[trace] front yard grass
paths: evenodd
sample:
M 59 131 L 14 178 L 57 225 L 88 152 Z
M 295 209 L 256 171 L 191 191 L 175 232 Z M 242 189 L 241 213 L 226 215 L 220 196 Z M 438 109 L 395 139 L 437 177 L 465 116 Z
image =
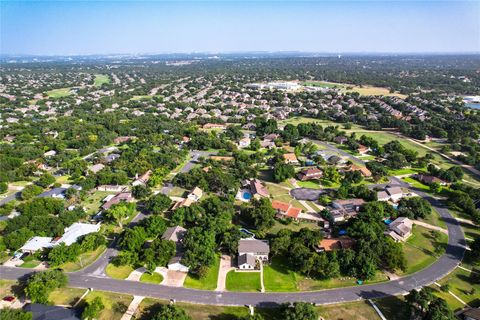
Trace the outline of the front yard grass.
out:
M 221 257 L 217 256 L 215 262 L 209 269 L 207 275 L 203 278 L 199 278 L 196 276 L 189 273 L 186 278 L 184 282 L 184 287 L 196 289 L 207 290 L 215 290 L 217 286 L 217 281 L 219 272 L 220 262 L 220 258 Z
M 418 220 L 435 226 L 437 226 L 446 229 L 447 229 L 446 223 L 436 210 L 433 208 L 432 207 L 431 214 L 429 215 L 424 219 L 420 219 Z
M 56 305 L 73 306 L 80 298 L 86 291 L 86 289 L 75 288 L 71 288 L 67 287 L 65 288 L 58 288 L 51 292 L 49 296 L 49 300 L 52 304 Z
M 233 270 L 228 272 L 226 278 L 226 289 L 229 291 L 254 292 L 257 292 L 261 290 L 260 272 L 237 272 Z
M 105 251 L 106 247 L 107 246 L 100 246 L 100 247 L 93 251 L 91 251 L 80 254 L 75 262 L 69 262 L 64 264 L 60 266 L 65 272 L 72 272 L 77 271 L 89 265 L 98 259 L 99 256 Z
M 342 320 L 346 319 L 353 320 L 380 320 L 380 318 L 372 306 L 366 301 L 360 301 L 358 302 L 353 302 L 341 304 L 335 304 L 316 307 L 319 314 L 323 319 L 336 320 Z M 387 318 L 390 320 L 392 318 Z
M 410 320 L 410 312 L 408 307 L 403 296 L 394 296 L 390 297 L 378 299 L 374 301 L 377 306 L 387 319 L 392 320 Z
M 85 207 L 87 213 L 90 214 L 94 214 L 98 212 L 102 203 L 101 201 L 107 196 L 111 194 L 115 194 L 113 192 L 103 191 L 95 191 L 87 196 L 85 200 L 82 202 L 82 206 Z
M 106 268 L 106 274 L 112 278 L 117 279 L 123 280 L 127 278 L 133 270 L 134 269 L 130 266 L 121 266 L 117 267 L 111 263 L 109 263 Z
M 449 290 L 458 297 L 472 307 L 480 307 L 480 284 L 475 282 L 472 276 L 471 272 L 457 268 L 451 273 L 444 278 L 438 281 L 439 285 L 449 284 Z
M 105 307 L 99 314 L 98 320 L 120 320 L 125 312 L 127 311 L 129 305 L 133 299 L 133 297 L 129 295 L 122 294 L 110 292 L 98 291 L 91 291 L 85 298 L 83 302 L 89 302 L 96 298 L 96 297 L 100 297 Z
M 141 275 L 140 280 L 142 282 L 150 283 L 155 284 L 160 284 L 163 280 L 163 276 L 160 274 L 156 272 L 155 272 L 152 274 L 146 272 Z
M 412 234 L 403 247 L 404 252 L 407 260 L 407 272 L 400 272 L 400 274 L 410 274 L 416 272 L 425 268 L 434 262 L 437 258 L 437 256 L 441 255 L 447 243 L 448 236 L 438 231 L 439 239 L 434 239 L 432 231 L 423 227 L 416 225 L 414 225 Z M 437 249 L 443 246 L 443 250 Z
M 317 183 L 319 182 L 313 181 L 298 181 L 297 184 L 299 187 L 306 188 L 315 189 L 319 189 L 322 187 Z

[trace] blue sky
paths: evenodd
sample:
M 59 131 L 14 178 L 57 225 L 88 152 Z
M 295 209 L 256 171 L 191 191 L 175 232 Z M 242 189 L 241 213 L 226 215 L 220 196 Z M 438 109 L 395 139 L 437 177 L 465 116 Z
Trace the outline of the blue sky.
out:
M 241 2 L 229 1 L 149 1 L 58 1 L 54 2 L 12 1 L 0 1 L 0 53 L 5 54 L 90 54 L 188 52 L 277 51 L 352 52 L 480 52 L 480 1 L 331 1 L 245 1 Z

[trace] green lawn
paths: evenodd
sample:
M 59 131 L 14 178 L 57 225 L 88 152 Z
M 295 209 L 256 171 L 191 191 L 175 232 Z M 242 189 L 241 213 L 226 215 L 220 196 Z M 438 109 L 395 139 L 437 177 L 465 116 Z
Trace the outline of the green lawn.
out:
M 99 74 L 95 74 L 94 85 L 97 87 L 99 87 L 103 85 L 103 84 L 107 84 L 110 83 L 110 79 L 108 75 Z
M 84 302 L 89 302 L 96 298 L 96 297 L 100 297 L 105 307 L 100 313 L 98 320 L 120 320 L 125 312 L 127 311 L 129 305 L 133 299 L 133 297 L 128 295 L 110 292 L 98 291 L 92 291 L 85 297 Z
M 174 197 L 184 197 L 187 192 L 187 190 L 179 187 L 173 187 L 169 194 L 169 196 Z
M 394 296 L 380 299 L 376 299 L 374 302 L 388 320 L 410 320 L 408 305 L 406 304 L 403 296 Z
M 228 272 L 226 278 L 226 289 L 229 291 L 256 292 L 261 290 L 260 272 L 237 272 L 234 270 Z
M 289 269 L 286 258 L 280 257 L 274 257 L 269 265 L 264 265 L 264 280 L 265 290 L 271 292 L 283 292 L 306 291 L 311 291 L 343 287 L 356 286 L 356 279 L 347 277 L 338 278 L 326 280 L 320 280 L 310 279 Z M 388 279 L 385 274 L 378 272 L 374 279 L 365 282 L 365 284 L 369 284 L 387 281 Z
M 86 291 L 86 289 L 74 288 L 58 288 L 51 292 L 49 296 L 49 300 L 52 304 L 57 305 L 66 305 L 73 306 L 80 298 Z
M 434 262 L 441 253 L 442 252 L 436 252 L 435 248 L 440 247 L 445 248 L 448 238 L 448 236 L 442 233 L 439 233 L 440 237 L 438 241 L 433 238 L 431 230 L 415 225 L 414 226 L 412 234 L 406 242 L 403 247 L 406 259 L 407 259 L 407 271 L 401 274 L 410 274 L 416 272 L 425 268 Z
M 20 267 L 25 268 L 34 268 L 38 266 L 41 262 L 41 261 L 36 259 L 32 259 L 27 261 L 25 261 L 22 265 L 21 263 Z
M 266 291 L 285 291 L 283 292 L 297 291 L 296 279 L 296 275 L 294 271 L 289 270 L 287 265 L 285 259 L 280 257 L 274 257 L 269 265 L 264 265 L 264 283 Z
M 69 96 L 73 93 L 69 90 L 71 90 L 71 88 L 61 88 L 59 89 L 54 89 L 46 92 L 47 95 L 51 98 L 60 98 Z
M 219 272 L 220 262 L 220 256 L 217 256 L 215 262 L 209 269 L 207 275 L 203 278 L 199 278 L 196 276 L 189 273 L 186 278 L 184 282 L 184 287 L 205 290 L 215 290 L 217 286 L 217 281 Z
M 412 178 L 408 177 L 403 177 L 405 178 L 400 179 L 408 183 L 414 187 L 421 190 L 426 191 L 430 191 L 430 187 Z
M 198 320 L 234 320 L 248 316 L 248 308 L 244 307 L 221 306 L 194 304 L 192 304 L 177 302 L 176 305 L 186 311 L 186 312 L 191 319 Z M 162 305 L 169 304 L 169 301 L 149 298 L 145 298 L 140 304 L 134 316 L 137 320 L 147 320 L 152 318 L 152 314 Z M 265 317 L 265 320 L 272 320 L 275 318 Z M 261 309 L 267 312 L 271 309 Z
M 314 222 L 296 221 L 292 221 L 292 222 L 288 224 L 284 224 L 276 220 L 275 219 L 275 224 L 268 231 L 268 233 L 272 234 L 276 234 L 279 230 L 284 229 L 289 229 L 293 231 L 298 231 L 303 228 L 313 229 L 317 229 L 319 228 L 318 224 Z
M 298 181 L 297 184 L 299 187 L 306 188 L 315 189 L 319 189 L 322 187 L 317 183 L 319 182 L 311 181 Z
M 116 279 L 120 279 L 122 280 L 127 278 L 133 270 L 133 268 L 129 266 L 121 266 L 117 267 L 110 263 L 110 264 L 107 265 L 106 270 L 106 274 L 112 278 Z
M 359 302 L 354 302 L 339 304 L 328 305 L 316 307 L 319 314 L 323 319 L 334 320 L 380 320 L 380 318 L 372 306 L 366 301 L 357 301 Z M 388 318 L 390 320 L 394 319 Z
M 87 196 L 85 200 L 81 203 L 83 207 L 85 207 L 87 213 L 90 214 L 96 214 L 99 210 L 102 203 L 101 201 L 107 196 L 111 194 L 115 194 L 113 192 L 103 191 L 95 191 Z
M 156 284 L 160 284 L 163 280 L 163 276 L 160 274 L 156 272 L 155 272 L 152 274 L 145 272 L 145 274 L 144 272 L 140 278 L 140 281 L 143 282 Z
M 69 262 L 64 264 L 60 266 L 65 272 L 72 272 L 77 271 L 89 265 L 98 259 L 99 256 L 105 251 L 106 247 L 107 246 L 100 246 L 100 247 L 93 251 L 87 252 L 80 254 L 76 261 L 74 262 Z
M 458 268 L 444 278 L 438 282 L 441 286 L 448 283 L 450 291 L 472 307 L 480 307 L 480 283 L 475 283 L 474 279 L 472 279 L 472 274 L 469 272 Z M 474 292 L 471 290 L 474 289 Z

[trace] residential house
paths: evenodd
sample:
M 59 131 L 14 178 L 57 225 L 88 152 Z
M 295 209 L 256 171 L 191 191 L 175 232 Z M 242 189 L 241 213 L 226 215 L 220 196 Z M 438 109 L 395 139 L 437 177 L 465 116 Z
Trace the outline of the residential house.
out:
M 447 182 L 441 179 L 434 176 L 428 175 L 418 174 L 413 175 L 413 179 L 414 178 L 425 184 L 429 185 L 434 183 L 438 183 L 438 184 L 443 186 L 447 185 Z
M 301 170 L 297 175 L 298 180 L 304 181 L 309 180 L 313 180 L 320 179 L 323 175 L 323 171 L 318 168 L 309 168 L 307 169 Z
M 458 316 L 460 319 L 465 320 L 480 320 L 480 308 L 467 308 L 459 313 Z
M 80 318 L 77 314 L 76 310 L 59 306 L 49 305 L 34 303 L 30 303 L 23 306 L 24 311 L 29 312 L 32 314 L 31 320 L 80 320 Z
M 372 174 L 370 170 L 368 168 L 359 166 L 353 164 L 344 171 L 360 171 L 363 177 L 367 178 L 372 176 Z
M 355 240 L 347 237 L 344 237 L 340 238 L 336 238 L 322 239 L 319 244 L 319 250 L 317 251 L 329 251 L 347 249 L 351 249 L 355 243 Z
M 42 237 L 37 236 L 30 238 L 19 250 L 24 253 L 28 253 L 32 254 L 36 252 L 45 248 L 49 248 L 52 247 L 52 237 Z
M 390 200 L 390 195 L 385 191 L 378 191 L 377 194 L 377 200 L 380 201 L 385 201 L 385 202 Z
M 238 249 L 238 264 L 240 269 L 254 269 L 256 266 L 256 261 L 268 261 L 269 257 L 270 248 L 269 247 L 268 241 L 250 238 L 248 239 L 243 239 L 239 240 Z
M 272 207 L 276 210 L 277 214 L 277 217 L 281 218 L 285 218 L 286 217 L 291 218 L 295 220 L 297 220 L 299 215 L 302 211 L 302 209 L 295 207 L 288 203 L 276 200 L 272 200 Z
M 395 241 L 399 242 L 401 241 L 405 241 L 411 234 L 413 226 L 413 223 L 409 218 L 405 217 L 399 217 L 389 224 L 389 230 L 384 233 L 392 237 Z
M 94 165 L 93 165 L 88 168 L 89 170 L 90 171 L 95 174 L 102 170 L 105 166 L 104 164 L 99 163 Z
M 116 192 L 120 192 L 127 188 L 127 186 L 123 185 L 99 185 L 96 189 L 98 190 L 96 191 L 101 191 Z
M 338 136 L 334 138 L 334 142 L 336 142 L 338 144 L 343 144 L 347 142 L 349 140 L 344 136 Z
M 132 186 L 134 186 L 141 185 L 146 186 L 153 172 L 151 171 L 153 170 L 149 170 L 139 177 L 138 176 L 134 182 L 133 180 Z
M 116 144 L 118 144 L 122 143 L 127 142 L 135 137 L 127 136 L 121 136 L 116 138 L 112 141 Z
M 65 193 L 67 189 L 68 188 L 57 187 L 59 188 L 54 188 L 46 191 L 37 196 L 40 198 L 44 198 L 49 197 L 61 199 L 65 199 Z
M 54 239 L 53 243 L 56 245 L 63 243 L 67 246 L 69 246 L 77 241 L 79 238 L 88 234 L 98 232 L 100 229 L 100 224 L 91 224 L 75 222 L 70 226 L 64 229 L 64 234 L 58 239 Z
M 176 246 L 176 253 L 175 257 L 171 258 L 167 266 L 169 270 L 185 272 L 189 272 L 189 267 L 182 264 L 181 262 L 183 255 L 184 251 L 183 240 L 186 234 L 187 230 L 181 226 L 169 227 L 163 234 L 162 237 L 163 240 L 173 241 Z
M 365 154 L 369 152 L 370 151 L 372 150 L 370 148 L 360 144 L 357 149 L 357 152 L 361 154 Z
M 399 187 L 388 187 L 387 186 L 386 191 L 390 197 L 391 201 L 396 203 L 397 202 L 403 197 L 403 192 L 401 188 Z
M 224 130 L 226 129 L 226 125 L 224 124 L 208 123 L 207 123 L 203 125 L 203 129 L 217 129 Z
M 256 179 L 247 179 L 242 182 L 242 186 L 247 189 L 249 190 L 253 197 L 257 198 L 257 199 L 261 197 L 269 197 L 269 193 L 265 186 L 264 186 L 260 180 Z
M 108 210 L 111 206 L 119 203 L 123 201 L 128 202 L 129 202 L 133 201 L 133 197 L 131 193 L 132 192 L 121 192 L 117 194 L 113 197 L 113 198 L 104 203 L 101 207 L 104 210 Z
M 203 195 L 203 191 L 198 187 L 195 187 L 187 196 L 187 198 L 195 202 L 200 200 Z
M 285 161 L 285 163 L 290 164 L 295 164 L 293 165 L 299 164 L 299 162 L 295 154 L 293 153 L 287 153 L 282 155 Z
M 362 199 L 348 199 L 344 200 L 337 200 L 333 201 L 331 205 L 334 210 L 330 210 L 335 222 L 343 221 L 352 217 L 356 216 L 360 210 L 360 209 L 366 202 Z
M 245 137 L 241 139 L 240 139 L 238 143 L 238 147 L 241 148 L 248 148 L 250 146 L 251 140 L 249 137 Z

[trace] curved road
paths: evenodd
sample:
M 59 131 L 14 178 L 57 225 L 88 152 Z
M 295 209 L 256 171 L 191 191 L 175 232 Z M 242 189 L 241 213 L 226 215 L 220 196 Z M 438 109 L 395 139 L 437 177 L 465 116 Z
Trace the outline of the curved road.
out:
M 78 272 L 68 274 L 70 280 L 69 285 L 74 287 L 95 289 L 163 299 L 173 299 L 180 301 L 200 304 L 219 305 L 236 305 L 273 306 L 284 302 L 304 301 L 319 304 L 339 303 L 364 299 L 378 298 L 386 296 L 403 294 L 415 288 L 428 285 L 450 273 L 453 269 L 457 267 L 463 258 L 466 244 L 463 232 L 458 222 L 450 214 L 447 209 L 436 199 L 418 190 L 413 189 L 416 193 L 429 201 L 439 213 L 447 225 L 449 238 L 445 254 L 440 257 L 437 261 L 428 267 L 414 274 L 396 280 L 376 284 L 309 292 L 281 293 L 250 293 L 205 291 L 183 288 L 177 288 L 132 281 L 110 279 L 104 273 L 104 267 L 110 257 L 116 254 L 115 249 L 109 248 L 105 254 L 93 264 Z M 0 278 L 5 279 L 19 279 L 31 273 L 31 269 L 0 266 Z M 404 184 L 402 180 L 394 179 L 391 184 Z

